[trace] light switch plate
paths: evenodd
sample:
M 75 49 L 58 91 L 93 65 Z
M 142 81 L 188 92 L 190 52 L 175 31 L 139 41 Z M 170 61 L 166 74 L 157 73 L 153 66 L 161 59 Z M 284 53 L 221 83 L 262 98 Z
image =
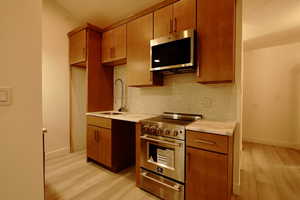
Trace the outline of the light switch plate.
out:
M 7 106 L 11 104 L 11 90 L 13 89 L 6 87 L 0 87 L 0 106 Z

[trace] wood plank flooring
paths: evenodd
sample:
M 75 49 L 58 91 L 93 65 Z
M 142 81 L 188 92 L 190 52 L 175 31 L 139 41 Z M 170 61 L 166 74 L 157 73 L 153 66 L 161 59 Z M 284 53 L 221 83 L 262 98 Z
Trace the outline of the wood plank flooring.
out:
M 135 186 L 135 171 L 133 167 L 116 174 L 97 165 L 91 162 L 87 163 L 85 152 L 80 152 L 78 153 L 74 153 L 48 159 L 46 159 L 46 200 L 157 200 L 157 198 Z
M 46 200 L 112 200 L 157 200 L 157 198 L 148 193 L 141 190 L 135 186 L 134 168 L 127 169 L 117 174 L 111 172 L 93 163 L 86 163 L 85 151 L 46 159 Z M 300 200 L 300 151 L 284 148 L 251 143 L 244 143 L 244 147 L 242 160 L 241 179 L 241 195 L 232 199 L 241 200 Z
M 241 172 L 241 196 L 235 199 L 239 200 L 300 200 L 300 151 L 290 149 L 251 143 L 244 143 L 243 146 L 242 167 Z

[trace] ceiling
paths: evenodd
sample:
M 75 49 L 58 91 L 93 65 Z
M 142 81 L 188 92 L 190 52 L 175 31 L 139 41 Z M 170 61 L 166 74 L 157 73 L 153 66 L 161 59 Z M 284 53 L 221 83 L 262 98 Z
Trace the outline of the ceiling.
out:
M 300 27 L 300 0 L 244 0 L 244 36 L 245 40 L 258 37 L 276 32 L 280 32 L 290 29 Z M 83 22 L 88 22 L 97 25 L 102 28 L 138 12 L 165 0 L 55 0 L 60 6 L 64 8 L 73 16 Z
M 111 24 L 138 12 L 142 10 L 152 6 L 165 0 L 56 0 L 57 3 L 68 11 L 72 15 L 81 21 L 88 22 L 97 25 L 101 28 L 103 28 Z
M 260 36 L 265 35 L 276 32 L 281 32 L 287 30 L 291 30 L 291 29 L 300 27 L 300 0 L 244 0 L 244 27 L 245 39 L 255 38 Z

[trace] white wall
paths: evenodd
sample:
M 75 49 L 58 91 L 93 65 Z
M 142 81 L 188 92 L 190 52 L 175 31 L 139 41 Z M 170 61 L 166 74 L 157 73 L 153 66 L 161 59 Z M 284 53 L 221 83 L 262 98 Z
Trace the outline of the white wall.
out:
M 70 143 L 71 141 L 71 152 L 81 151 L 86 149 L 86 125 L 87 101 L 86 103 L 87 97 L 87 89 L 86 74 L 86 70 L 85 68 L 77 67 L 72 67 L 71 72 L 71 97 L 72 101 L 71 102 L 71 127 L 72 135 Z
M 245 122 L 244 135 L 244 140 L 262 143 L 282 146 L 293 147 L 300 144 L 300 87 L 300 43 L 288 43 L 277 46 L 259 46 L 255 50 L 251 44 L 252 49 L 245 52 L 245 73 L 244 71 L 245 83 L 244 118 Z M 287 33 L 286 37 L 290 37 Z
M 71 30 L 79 25 L 79 21 L 70 16 L 67 11 L 57 5 L 55 1 L 47 0 L 43 0 L 43 24 L 42 28 L 43 38 L 43 46 L 42 50 L 43 56 L 43 111 L 44 125 L 48 130 L 46 137 L 46 152 L 49 154 L 53 153 L 69 151 L 70 123 L 70 81 L 70 69 L 68 59 L 68 51 L 69 47 L 67 33 Z
M 0 191 L 1 199 L 10 200 L 18 200 L 22 199 L 39 200 L 43 200 L 43 165 L 42 142 L 42 78 L 41 55 L 41 0 L 26 1 L 12 0 L 1 1 L 0 12 L 0 56 L 1 60 L 0 75 L 0 86 L 13 87 L 12 104 L 6 107 L 0 107 L 0 133 L 1 137 L 0 142 Z
M 236 131 L 234 137 L 234 162 L 233 166 L 234 170 L 233 177 L 233 192 L 236 194 L 240 194 L 240 172 L 242 156 L 242 146 L 243 128 L 242 130 L 243 124 L 243 120 L 242 116 L 243 110 L 242 106 L 243 102 L 243 76 L 242 76 L 244 68 L 243 63 L 243 47 L 244 49 L 243 42 L 243 24 L 244 4 L 242 0 L 237 0 L 236 3 L 236 52 L 235 63 L 236 95 L 237 100 L 236 105 L 236 109 L 237 117 L 236 115 L 237 126 Z

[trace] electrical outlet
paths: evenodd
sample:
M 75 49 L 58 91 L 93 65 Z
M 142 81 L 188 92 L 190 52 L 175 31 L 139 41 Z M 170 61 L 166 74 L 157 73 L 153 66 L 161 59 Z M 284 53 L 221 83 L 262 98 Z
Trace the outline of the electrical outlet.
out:
M 203 97 L 201 100 L 201 104 L 203 108 L 211 108 L 213 103 L 211 98 L 207 97 Z

